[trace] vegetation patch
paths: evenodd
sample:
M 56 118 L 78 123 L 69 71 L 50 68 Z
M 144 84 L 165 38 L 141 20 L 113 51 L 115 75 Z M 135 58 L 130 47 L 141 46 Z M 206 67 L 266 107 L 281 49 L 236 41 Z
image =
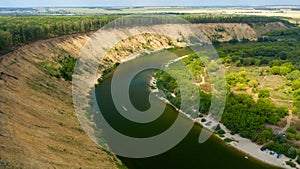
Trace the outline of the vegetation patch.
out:
M 227 143 L 230 143 L 234 141 L 234 140 L 230 138 L 226 138 L 223 140 Z
M 290 161 L 286 161 L 286 164 L 292 167 L 292 168 L 296 168 L 296 164 Z
M 96 30 L 100 28 L 117 17 L 118 16 L 0 16 L 0 54 L 4 54 L 12 50 L 17 46 L 38 40 L 64 35 L 84 32 Z
M 66 81 L 70 81 L 72 80 L 72 76 L 76 62 L 76 58 L 70 57 L 72 56 L 68 56 L 61 59 L 59 59 L 55 62 L 41 62 L 37 64 L 38 68 L 39 68 L 47 74 L 54 77 L 58 78 L 62 78 L 66 80 Z

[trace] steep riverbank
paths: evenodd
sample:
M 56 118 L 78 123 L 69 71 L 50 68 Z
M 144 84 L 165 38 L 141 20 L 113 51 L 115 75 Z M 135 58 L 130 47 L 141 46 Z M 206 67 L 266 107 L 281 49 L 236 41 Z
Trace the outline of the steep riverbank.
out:
M 41 67 L 43 65 L 49 65 L 56 66 L 59 60 L 69 57 L 77 57 L 90 35 L 88 34 L 67 36 L 44 40 L 20 47 L 19 49 L 0 58 L 0 117 L 0 168 L 85 168 L 98 168 L 117 169 L 118 162 L 112 155 L 105 152 L 92 142 L 86 135 L 79 123 L 72 104 L 72 95 L 71 82 L 60 78 L 52 77 L 47 70 Z

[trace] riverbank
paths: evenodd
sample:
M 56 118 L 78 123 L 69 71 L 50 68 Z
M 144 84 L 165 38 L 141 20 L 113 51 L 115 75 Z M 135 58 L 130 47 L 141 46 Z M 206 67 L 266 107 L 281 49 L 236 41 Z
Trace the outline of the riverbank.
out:
M 227 143 L 228 146 L 231 146 L 247 154 L 247 156 L 245 156 L 245 159 L 252 158 L 254 158 L 268 164 L 279 167 L 285 168 L 292 169 L 292 167 L 286 164 L 286 161 L 290 161 L 291 159 L 283 155 L 282 156 L 281 158 L 277 159 L 277 154 L 273 155 L 270 154 L 270 150 L 263 151 L 259 150 L 263 147 L 255 143 L 248 139 L 244 138 L 237 134 L 232 135 L 230 130 L 225 127 L 222 123 L 220 123 L 212 118 L 211 116 L 207 115 L 203 115 L 203 117 L 201 117 L 194 119 L 189 115 L 176 107 L 170 101 L 165 98 L 161 97 L 158 98 L 175 108 L 177 111 L 183 114 L 190 119 L 204 127 L 214 133 L 214 129 L 218 124 L 225 133 L 222 135 L 225 137 L 220 137 L 219 135 L 215 134 L 217 136 L 225 142 L 225 139 L 229 139 L 233 141 Z M 156 84 L 156 80 L 153 76 L 150 81 L 151 92 L 157 93 L 158 91 Z M 295 161 L 296 160 L 292 160 L 296 165 L 297 169 L 298 168 L 300 167 Z
M 270 150 L 262 151 L 259 149 L 263 146 L 260 146 L 253 142 L 248 139 L 244 138 L 237 134 L 232 135 L 229 129 L 228 129 L 221 123 L 217 122 L 211 117 L 207 116 L 203 116 L 202 118 L 198 118 L 194 120 L 196 122 L 200 124 L 204 127 L 208 129 L 213 132 L 212 128 L 217 125 L 219 124 L 221 128 L 221 129 L 225 131 L 224 137 L 221 137 L 217 135 L 220 139 L 224 140 L 226 137 L 234 141 L 231 142 L 227 144 L 231 146 L 241 151 L 242 151 L 248 155 L 247 157 L 250 158 L 252 157 L 269 164 L 280 167 L 289 168 L 293 168 L 285 164 L 286 161 L 290 161 L 290 158 L 286 157 L 287 156 L 282 155 L 282 157 L 278 159 L 277 154 L 273 155 L 270 155 Z M 299 165 L 293 159 L 293 161 L 297 166 L 299 169 Z M 206 122 L 202 122 L 202 119 L 206 119 Z

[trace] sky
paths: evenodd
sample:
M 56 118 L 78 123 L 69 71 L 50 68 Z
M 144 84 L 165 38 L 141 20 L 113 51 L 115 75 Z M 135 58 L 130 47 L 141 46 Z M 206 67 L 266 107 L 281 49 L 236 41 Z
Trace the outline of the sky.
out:
M 83 6 L 222 6 L 226 5 L 235 6 L 261 5 L 300 5 L 300 0 L 0 0 L 0 7 L 60 7 L 65 6 L 63 7 L 70 6 L 74 7 Z

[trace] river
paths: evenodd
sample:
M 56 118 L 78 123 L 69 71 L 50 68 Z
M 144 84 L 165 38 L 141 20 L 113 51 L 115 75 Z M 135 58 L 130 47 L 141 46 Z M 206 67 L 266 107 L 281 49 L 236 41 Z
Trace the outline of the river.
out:
M 180 143 L 170 150 L 162 154 L 153 157 L 143 158 L 129 158 L 118 156 L 119 159 L 126 165 L 128 169 L 258 169 L 277 168 L 261 162 L 251 157 L 249 159 L 245 159 L 246 154 L 235 149 L 224 142 L 215 136 L 210 137 L 210 139 L 203 144 L 199 144 L 198 141 L 199 135 L 202 129 L 200 125 L 195 123 L 193 127 L 189 133 Z M 135 123 L 126 119 L 119 114 L 113 103 L 111 93 L 111 89 L 112 73 L 105 78 L 105 79 L 96 89 L 96 96 L 99 108 L 105 118 L 113 128 L 122 133 L 132 137 L 142 138 L 156 135 L 163 132 L 171 126 L 176 119 L 181 114 L 169 105 L 167 105 L 162 115 L 154 121 L 146 124 Z M 139 110 L 147 110 L 150 106 L 148 98 L 150 92 L 149 87 L 149 82 L 153 74 L 153 70 L 148 69 L 139 73 L 131 82 L 130 87 L 130 99 L 133 105 Z M 139 63 L 139 58 L 124 63 L 129 68 Z M 126 79 L 126 71 L 121 73 Z M 127 70 L 129 73 L 130 69 Z

